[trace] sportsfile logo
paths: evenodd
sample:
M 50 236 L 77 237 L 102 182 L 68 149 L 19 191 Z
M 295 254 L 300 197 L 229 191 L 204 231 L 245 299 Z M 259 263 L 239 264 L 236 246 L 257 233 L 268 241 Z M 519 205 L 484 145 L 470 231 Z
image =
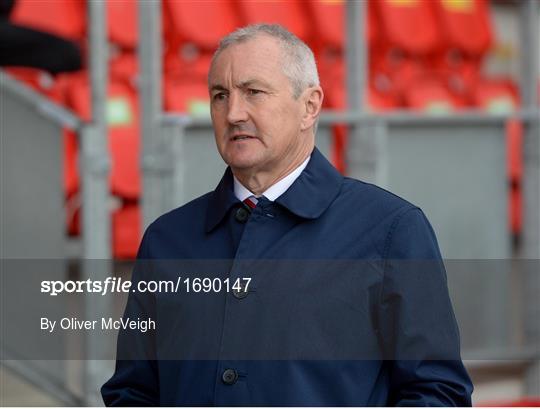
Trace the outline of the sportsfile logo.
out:
M 251 278 L 247 277 L 241 277 L 234 279 L 228 278 L 224 279 L 215 277 L 194 277 L 183 278 L 179 276 L 176 281 L 170 280 L 138 281 L 134 287 L 131 281 L 123 279 L 120 277 L 108 277 L 104 280 L 70 280 L 66 281 L 56 280 L 45 280 L 41 281 L 41 292 L 53 296 L 65 293 L 95 293 L 103 295 L 114 293 L 127 293 L 131 292 L 150 293 L 176 293 L 184 291 L 188 293 L 207 293 L 230 292 L 248 292 Z

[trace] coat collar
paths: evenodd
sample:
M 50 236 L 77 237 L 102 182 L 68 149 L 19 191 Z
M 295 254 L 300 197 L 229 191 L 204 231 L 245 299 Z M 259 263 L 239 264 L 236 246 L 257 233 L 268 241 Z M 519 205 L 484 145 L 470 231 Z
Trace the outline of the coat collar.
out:
M 305 169 L 285 193 L 284 193 L 274 201 L 298 216 L 307 219 L 316 219 L 324 212 L 339 193 L 343 177 L 339 173 L 316 148 L 315 148 Z M 207 233 L 216 227 L 225 216 L 231 207 L 239 202 L 234 194 L 233 177 L 230 167 L 228 167 L 216 189 L 211 194 L 207 211 L 205 229 Z

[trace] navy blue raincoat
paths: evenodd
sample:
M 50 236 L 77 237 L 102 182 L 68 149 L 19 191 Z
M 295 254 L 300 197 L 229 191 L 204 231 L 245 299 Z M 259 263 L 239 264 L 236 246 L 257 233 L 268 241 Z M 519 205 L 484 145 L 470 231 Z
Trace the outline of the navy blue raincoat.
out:
M 341 176 L 316 148 L 304 172 L 274 203 L 262 198 L 251 212 L 234 196 L 232 172 L 228 168 L 215 190 L 158 218 L 145 232 L 132 281 L 159 280 L 181 283 L 173 292 L 131 293 L 124 317 L 155 320 L 157 329 L 143 333 L 124 329 L 119 334 L 117 363 L 114 375 L 101 389 L 106 405 L 211 405 L 286 406 L 471 405 L 472 384 L 460 359 L 458 331 L 448 293 L 444 267 L 433 230 L 421 209 L 379 187 Z M 206 287 L 194 285 L 194 279 L 204 280 Z

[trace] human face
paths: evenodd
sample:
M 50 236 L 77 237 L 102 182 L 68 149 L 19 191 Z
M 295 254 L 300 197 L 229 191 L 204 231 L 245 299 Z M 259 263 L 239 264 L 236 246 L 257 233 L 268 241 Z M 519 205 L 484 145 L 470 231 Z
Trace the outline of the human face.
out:
M 293 97 L 291 82 L 285 75 L 282 68 L 283 58 L 281 47 L 274 38 L 265 35 L 261 35 L 242 43 L 232 45 L 221 52 L 214 62 L 209 77 L 209 87 L 211 103 L 211 114 L 218 151 L 234 172 L 255 173 L 259 172 L 280 173 L 298 159 L 306 159 L 313 147 L 313 136 L 307 132 L 305 117 L 305 99 Z

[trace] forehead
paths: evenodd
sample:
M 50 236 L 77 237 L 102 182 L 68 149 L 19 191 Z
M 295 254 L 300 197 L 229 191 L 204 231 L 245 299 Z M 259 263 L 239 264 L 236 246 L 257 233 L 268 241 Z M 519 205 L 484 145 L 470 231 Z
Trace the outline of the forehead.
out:
M 247 80 L 260 80 L 269 83 L 278 83 L 287 79 L 284 74 L 282 69 L 283 61 L 283 51 L 277 39 L 264 35 L 259 35 L 247 41 L 231 45 L 222 51 L 217 57 L 212 65 L 209 77 L 210 87 L 217 85 L 225 85 L 226 82 L 241 83 Z

